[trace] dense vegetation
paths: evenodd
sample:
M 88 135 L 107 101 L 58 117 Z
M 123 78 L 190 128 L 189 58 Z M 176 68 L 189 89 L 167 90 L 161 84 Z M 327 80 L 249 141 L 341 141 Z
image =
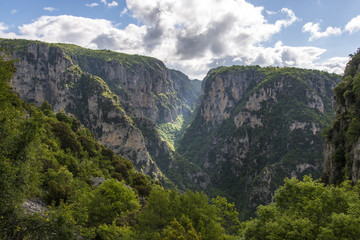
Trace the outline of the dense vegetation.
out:
M 332 185 L 325 186 L 317 181 L 313 181 L 310 177 L 304 177 L 303 182 L 296 179 L 287 179 L 284 185 L 277 190 L 274 198 L 275 202 L 269 205 L 258 207 L 257 214 L 257 218 L 247 222 L 243 234 L 244 239 L 270 239 L 274 240 L 291 239 L 316 239 L 320 240 L 353 239 L 359 239 L 360 233 L 360 190 L 358 185 L 354 187 L 347 181 L 336 187 Z
M 93 138 L 93 134 L 75 119 L 62 112 L 54 114 L 49 103 L 45 101 L 40 107 L 23 102 L 10 88 L 7 83 L 16 70 L 13 61 L 8 61 L 2 56 L 0 62 L 0 183 L 0 239 L 72 239 L 82 236 L 87 239 L 224 239 L 239 234 L 240 225 L 234 205 L 219 197 L 211 200 L 204 194 L 189 191 L 181 194 L 174 190 L 167 190 L 161 187 L 159 183 L 135 171 L 131 162 L 101 145 Z
M 360 54 L 360 47 L 356 53 L 349 55 L 351 59 L 346 66 L 342 82 L 334 88 L 336 103 L 335 102 L 336 118 L 328 128 L 325 134 L 327 139 L 328 145 L 331 145 L 334 149 L 328 162 L 330 163 L 325 165 L 332 165 L 332 167 L 327 167 L 327 168 L 322 177 L 324 182 L 331 184 L 338 184 L 348 178 L 354 181 L 358 180 L 357 170 L 359 167 L 359 156 L 357 152 L 354 148 L 359 140 L 360 134 Z
M 285 184 L 275 192 L 273 204 L 258 207 L 256 217 L 245 222 L 240 222 L 234 204 L 219 196 L 211 199 L 202 193 L 189 191 L 180 193 L 175 190 L 164 189 L 159 182 L 153 180 L 149 177 L 135 171 L 131 161 L 115 154 L 109 149 L 98 143 L 91 132 L 80 124 L 78 120 L 62 112 L 54 114 L 51 105 L 46 101 L 39 107 L 24 102 L 9 87 L 8 82 L 15 72 L 14 61 L 7 60 L 6 56 L 0 56 L 0 227 L 0 239 L 161 239 L 165 240 L 180 239 L 202 240 L 209 239 L 358 239 L 360 232 L 360 186 L 349 181 L 339 181 L 337 186 L 325 185 L 306 176 L 302 181 L 293 178 L 285 180 Z M 358 71 L 360 55 L 358 53 L 347 66 L 344 82 L 338 86 L 337 91 L 345 86 L 349 93 L 343 92 L 340 96 L 347 97 L 353 94 L 357 100 Z M 341 140 L 346 145 L 357 140 L 360 132 L 354 127 L 349 127 L 345 134 L 346 138 Z M 354 112 L 346 117 L 351 124 L 360 115 L 353 106 Z
M 183 156 L 207 171 L 211 179 L 212 189 L 208 189 L 209 194 L 220 194 L 235 202 L 244 220 L 253 215 L 258 205 L 269 203 L 272 198 L 272 194 L 283 182 L 283 178 L 295 175 L 300 178 L 305 175 L 311 174 L 314 178 L 319 178 L 321 174 L 321 164 L 323 160 L 323 139 L 321 135 L 321 130 L 327 127 L 335 114 L 332 105 L 333 87 L 341 78 L 337 75 L 320 71 L 285 67 L 233 66 L 231 67 L 220 67 L 210 71 L 204 81 L 204 95 L 208 94 L 199 109 L 190 125 L 186 130 L 177 150 Z M 205 120 L 203 107 L 210 98 L 214 98 L 214 90 L 219 96 L 216 100 L 220 102 L 227 98 L 231 104 L 225 106 L 225 111 L 229 116 L 217 125 L 213 126 Z M 316 96 L 323 105 L 322 111 L 309 104 Z M 233 100 L 236 91 L 247 86 L 241 98 Z M 241 127 L 236 126 L 236 117 L 246 119 Z M 248 106 L 259 103 L 259 108 L 249 110 Z M 302 123 L 303 127 L 294 127 L 297 123 Z M 306 166 L 303 170 L 299 171 L 301 165 Z M 254 126 L 249 122 L 255 118 Z M 244 84 L 234 85 L 242 80 Z M 220 92 L 220 86 L 224 88 L 224 92 Z
M 0 39 L 0 45 L 12 51 L 12 57 L 18 59 L 18 71 L 15 77 L 16 90 L 26 91 L 18 94 L 26 101 L 41 104 L 43 100 L 38 101 L 40 94 L 54 106 L 55 110 L 61 109 L 73 115 L 94 133 L 97 139 L 107 139 L 112 135 L 111 147 L 118 153 L 130 158 L 137 170 L 148 173 L 151 177 L 159 179 L 164 186 L 176 186 L 181 190 L 191 189 L 196 190 L 201 188 L 188 177 L 188 172 L 182 173 L 190 169 L 195 174 L 200 171 L 198 167 L 190 163 L 175 152 L 173 147 L 180 136 L 184 127 L 188 122 L 195 107 L 195 103 L 200 91 L 200 81 L 190 81 L 187 76 L 178 71 L 167 69 L 161 61 L 150 57 L 126 54 L 105 50 L 92 50 L 69 44 L 57 44 L 19 39 Z M 113 147 L 121 141 L 126 141 L 133 136 L 137 136 L 138 140 L 131 143 Z M 113 134 L 108 131 L 104 124 L 119 131 Z M 130 130 L 136 132 L 140 129 L 141 135 L 126 134 Z M 144 139 L 145 144 L 139 151 L 139 147 Z M 34 71 L 28 71 L 27 66 L 31 67 Z M 24 79 L 30 79 L 31 85 Z M 171 119 L 176 120 L 170 123 Z

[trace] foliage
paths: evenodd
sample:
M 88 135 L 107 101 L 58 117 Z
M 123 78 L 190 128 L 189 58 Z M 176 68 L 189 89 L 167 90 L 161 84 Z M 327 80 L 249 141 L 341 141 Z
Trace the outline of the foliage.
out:
M 254 198 L 251 194 L 262 188 L 262 174 L 266 174 L 268 184 L 267 188 L 272 192 L 279 187 L 286 176 L 295 173 L 300 177 L 307 174 L 311 174 L 315 177 L 320 177 L 321 169 L 309 168 L 305 171 L 298 171 L 297 166 L 302 163 L 311 166 L 321 166 L 323 147 L 323 141 L 320 132 L 330 123 L 334 116 L 334 111 L 332 105 L 333 86 L 340 80 L 340 76 L 320 71 L 285 67 L 233 66 L 231 67 L 221 67 L 211 70 L 204 80 L 204 98 L 194 118 L 177 147 L 177 151 L 185 158 L 199 166 L 210 166 L 203 169 L 208 170 L 212 188 L 207 188 L 207 193 L 211 196 L 222 195 L 235 202 L 242 219 L 247 219 L 255 213 L 256 205 L 271 201 L 271 194 L 261 196 Z M 224 108 L 225 115 L 224 120 L 219 123 L 210 117 L 218 110 L 206 104 L 207 98 L 217 98 L 222 103 L 215 107 Z M 309 103 L 314 102 L 313 95 L 323 106 L 323 112 Z M 292 128 L 297 123 L 304 123 L 304 128 Z M 243 122 L 241 126 L 236 126 L 235 121 L 240 118 Z M 253 120 L 260 123 L 251 125 Z M 216 95 L 210 95 L 216 91 Z M 254 108 L 252 104 L 259 107 Z
M 354 149 L 360 137 L 360 122 L 359 118 L 360 112 L 360 76 L 359 72 L 360 66 L 360 54 L 359 49 L 356 53 L 350 55 L 350 60 L 347 64 L 344 74 L 343 80 L 335 88 L 335 101 L 336 117 L 326 131 L 325 134 L 327 142 L 332 145 L 334 149 L 331 154 L 331 159 L 328 160 L 334 168 L 328 169 L 322 176 L 323 181 L 330 184 L 339 184 L 346 179 L 351 179 L 353 178 Z
M 1 103 L 0 108 L 0 135 L 2 140 L 0 144 L 0 239 L 127 239 L 171 239 L 183 236 L 187 239 L 222 239 L 234 233 L 231 221 L 237 222 L 237 212 L 223 199 L 212 203 L 205 194 L 189 192 L 182 194 L 162 188 L 159 183 L 136 171 L 131 161 L 120 156 L 98 143 L 91 132 L 80 124 L 78 120 L 62 112 L 54 114 L 50 103 L 44 101 L 40 107 L 25 103 L 13 92 L 7 84 L 15 70 L 13 61 L 7 61 L 1 57 L 0 62 L 1 87 L 0 92 Z M 41 202 L 34 210 L 24 205 L 24 202 Z M 92 83 L 90 78 L 86 78 L 76 84 Z M 228 225 L 231 229 L 229 231 L 225 229 Z
M 148 198 L 146 207 L 140 214 L 138 219 L 139 223 L 137 227 L 139 234 L 139 239 L 173 239 L 178 236 L 181 239 L 187 236 L 196 239 L 222 239 L 225 237 L 230 235 L 225 234 L 225 230 L 221 224 L 226 221 L 217 206 L 209 203 L 208 197 L 202 193 L 188 191 L 180 195 L 179 195 L 174 191 L 169 190 L 165 191 L 155 187 Z M 238 213 L 232 209 L 233 212 L 229 215 Z M 237 216 L 235 217 L 238 221 Z
M 84 200 L 87 202 L 83 203 L 88 210 L 89 217 L 88 218 L 88 225 L 92 226 L 100 224 L 111 224 L 115 219 L 120 217 L 130 212 L 137 212 L 140 208 L 140 203 L 134 191 L 124 184 L 124 182 L 119 182 L 114 179 L 104 181 L 98 188 L 84 195 Z
M 246 225 L 243 235 L 244 239 L 357 239 L 360 233 L 360 220 L 358 212 L 360 204 L 359 191 L 358 186 L 352 187 L 349 182 L 345 182 L 340 186 L 325 186 L 317 181 L 313 181 L 310 177 L 304 177 L 303 182 L 293 178 L 285 180 L 285 184 L 277 190 L 274 197 L 275 202 L 267 206 L 260 206 L 257 211 L 257 218 L 249 220 Z

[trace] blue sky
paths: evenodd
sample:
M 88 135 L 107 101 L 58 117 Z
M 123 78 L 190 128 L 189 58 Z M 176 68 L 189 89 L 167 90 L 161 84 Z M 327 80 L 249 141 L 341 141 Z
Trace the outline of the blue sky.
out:
M 360 46 L 360 0 L 205 0 L 198 1 L 190 0 L 64 0 L 60 1 L 48 0 L 0 0 L 0 37 L 34 39 L 43 41 L 72 43 L 94 49 L 110 49 L 115 51 L 152 56 L 160 59 L 170 68 L 181 70 L 192 78 L 202 79 L 210 68 L 222 65 L 246 64 L 257 64 L 263 66 L 289 66 L 318 69 L 341 74 L 350 54 L 356 51 Z

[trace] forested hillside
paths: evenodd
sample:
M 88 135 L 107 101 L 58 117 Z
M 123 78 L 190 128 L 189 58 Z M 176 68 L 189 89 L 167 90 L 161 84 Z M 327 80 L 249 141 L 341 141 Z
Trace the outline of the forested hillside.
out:
M 240 222 L 234 205 L 221 196 L 210 198 L 203 193 L 189 191 L 179 192 L 162 187 L 160 182 L 136 171 L 131 161 L 117 154 L 94 139 L 94 135 L 73 116 L 62 111 L 52 112 L 52 105 L 44 100 L 40 106 L 22 101 L 8 84 L 16 71 L 15 62 L 5 55 L 0 56 L 0 193 L 0 239 L 189 239 L 357 239 L 360 234 L 360 189 L 357 183 L 357 152 L 355 147 L 359 137 L 356 130 L 358 114 L 357 107 L 360 101 L 356 98 L 360 53 L 353 55 L 346 69 L 344 79 L 336 88 L 337 113 L 336 119 L 326 132 L 327 144 L 335 145 L 335 153 L 331 154 L 330 162 L 326 157 L 323 181 L 329 183 L 331 179 L 336 179 L 336 185 L 325 185 L 319 180 L 313 180 L 308 175 L 301 181 L 295 178 L 285 179 L 285 184 L 275 191 L 274 200 L 270 205 L 258 207 L 256 217 L 245 222 Z M 306 102 L 298 101 L 299 105 L 306 103 L 310 110 L 324 112 L 325 120 L 320 119 L 319 124 L 325 124 L 332 115 L 325 112 L 332 102 L 325 98 L 321 98 L 321 104 L 314 87 L 307 88 L 310 93 L 305 92 Z M 266 102 L 258 101 L 260 105 L 249 105 L 249 119 L 237 118 L 233 124 L 257 125 L 266 123 L 265 119 L 255 114 L 258 108 L 272 106 Z M 283 93 L 275 91 L 268 95 L 257 95 L 257 91 L 266 91 L 266 86 L 276 86 L 280 83 L 269 78 L 246 96 L 256 100 L 260 96 L 264 99 L 270 96 L 278 100 Z M 280 82 L 292 93 L 288 84 L 299 86 L 309 86 L 299 79 L 289 79 L 284 77 Z M 207 131 L 212 127 L 226 123 L 227 119 L 219 119 L 207 128 L 198 128 L 198 132 Z M 292 104 L 298 102 L 297 94 L 304 94 L 295 90 Z M 315 114 L 303 120 L 319 120 Z M 227 116 L 238 115 L 240 107 Z M 314 130 L 314 126 L 305 124 L 303 128 Z M 289 125 L 296 130 L 304 125 Z M 343 148 L 344 156 L 338 153 Z M 307 161 L 314 161 L 309 155 Z M 301 145 L 305 149 L 308 145 Z
M 200 185 L 208 185 L 208 178 L 199 167 L 176 154 L 174 148 L 175 136 L 180 135 L 180 131 L 190 119 L 195 107 L 200 89 L 200 81 L 196 80 L 191 81 L 187 76 L 178 71 L 169 69 L 159 60 L 150 57 L 135 55 L 131 55 L 105 50 L 92 50 L 69 44 L 53 44 L 35 41 L 23 40 L 0 39 L 0 45 L 10 50 L 12 59 L 17 59 L 16 63 L 17 71 L 9 83 L 24 101 L 41 105 L 46 99 L 53 107 L 55 113 L 63 111 L 74 116 L 93 133 L 96 139 L 115 152 L 131 160 L 137 170 L 159 180 L 168 186 L 177 187 L 184 190 L 188 188 L 201 189 Z
M 135 170 L 131 161 L 113 152 L 96 141 L 93 134 L 76 119 L 61 112 L 54 114 L 51 105 L 46 101 L 39 107 L 24 102 L 9 87 L 8 82 L 15 72 L 14 61 L 7 61 L 6 56 L 0 58 L 0 172 L 0 239 L 173 239 L 179 237 L 185 239 L 219 239 L 230 238 L 239 233 L 240 225 L 234 205 L 227 203 L 226 199 L 219 197 L 210 200 L 205 194 L 190 191 L 180 194 L 173 190 L 164 189 L 159 182 Z

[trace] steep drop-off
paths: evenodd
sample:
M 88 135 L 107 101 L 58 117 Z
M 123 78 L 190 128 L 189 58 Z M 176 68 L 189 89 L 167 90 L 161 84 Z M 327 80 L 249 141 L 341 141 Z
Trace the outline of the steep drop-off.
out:
M 340 81 L 339 76 L 319 71 L 290 68 L 261 68 L 257 66 L 237 66 L 212 69 L 202 83 L 196 80 L 190 81 L 188 77 L 180 72 L 168 69 L 160 60 L 147 57 L 117 53 L 106 50 L 91 50 L 68 44 L 53 44 L 22 40 L 11 40 L 1 39 L 0 44 L 12 51 L 12 58 L 17 59 L 17 72 L 10 83 L 15 91 L 26 101 L 40 105 L 45 99 L 51 103 L 55 112 L 63 112 L 76 116 L 104 145 L 131 160 L 137 169 L 183 190 L 188 188 L 202 190 L 213 195 L 223 195 L 236 202 L 244 217 L 249 216 L 259 204 L 269 203 L 273 199 L 274 190 L 283 183 L 285 177 L 301 177 L 306 174 L 311 174 L 316 178 L 320 177 L 323 145 L 321 133 L 334 117 L 333 104 L 333 88 Z
M 284 177 L 301 177 L 306 174 L 312 174 L 315 178 L 319 177 L 321 170 L 323 142 L 321 132 L 331 120 L 333 115 L 332 104 L 333 88 L 340 81 L 339 76 L 318 71 L 292 68 L 261 68 L 257 66 L 234 66 L 214 69 L 210 71 L 204 81 L 203 97 L 194 120 L 187 130 L 178 148 L 179 153 L 203 168 L 210 177 L 208 191 L 223 194 L 236 202 L 245 216 L 252 212 L 258 205 L 271 202 L 274 191 L 283 181 Z
M 177 71 L 167 69 L 162 62 L 154 58 L 117 53 L 105 50 L 96 51 L 82 48 L 74 45 L 60 44 L 52 44 L 23 40 L 13 40 L 1 39 L 1 45 L 12 52 L 12 58 L 18 59 L 16 75 L 12 79 L 10 84 L 23 100 L 40 105 L 45 99 L 51 104 L 55 112 L 63 111 L 66 113 L 75 115 L 85 126 L 89 128 L 102 143 L 116 152 L 132 160 L 138 170 L 151 175 L 155 178 L 163 177 L 158 165 L 167 166 L 163 169 L 171 175 L 173 170 L 170 166 L 178 167 L 172 148 L 167 152 L 168 147 L 157 128 L 153 128 L 155 134 L 151 140 L 147 139 L 148 133 L 140 131 L 151 128 L 154 123 L 159 124 L 176 122 L 178 118 L 185 119 L 189 118 L 195 106 L 200 89 L 200 81 L 191 81 L 183 74 Z M 192 168 L 195 174 L 202 171 L 198 168 Z M 163 152 L 161 159 L 156 153 Z M 153 150 L 154 144 L 158 146 Z

